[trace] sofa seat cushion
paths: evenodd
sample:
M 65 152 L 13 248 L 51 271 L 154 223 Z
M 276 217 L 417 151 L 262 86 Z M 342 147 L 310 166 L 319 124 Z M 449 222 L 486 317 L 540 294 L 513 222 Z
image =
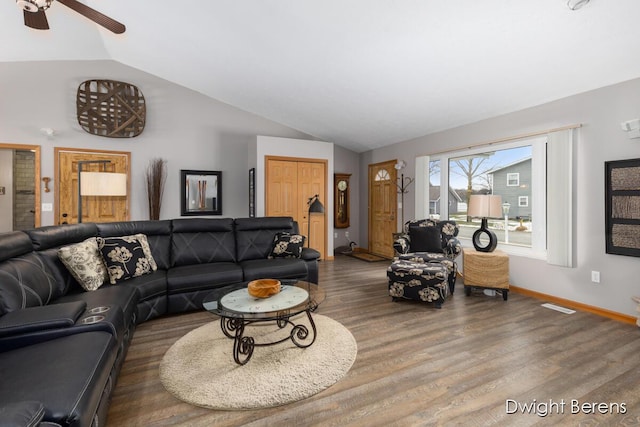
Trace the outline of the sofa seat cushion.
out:
M 112 335 L 105 332 L 84 332 L 0 353 L 0 402 L 38 401 L 43 403 L 45 410 L 44 420 L 56 422 L 64 426 L 90 426 L 109 380 L 117 354 L 118 346 Z
M 240 282 L 243 280 L 243 273 L 241 267 L 234 263 L 226 262 L 219 262 L 215 263 L 199 264 L 174 267 L 168 271 L 167 275 L 168 295 L 206 289 L 212 289 L 219 286 L 229 284 Z
M 247 260 L 240 263 L 244 273 L 244 280 L 247 281 L 264 278 L 270 278 L 283 279 L 292 278 L 302 279 L 307 277 L 308 272 L 306 263 L 304 260 L 292 258 L 276 258 L 274 259 L 265 259 Z

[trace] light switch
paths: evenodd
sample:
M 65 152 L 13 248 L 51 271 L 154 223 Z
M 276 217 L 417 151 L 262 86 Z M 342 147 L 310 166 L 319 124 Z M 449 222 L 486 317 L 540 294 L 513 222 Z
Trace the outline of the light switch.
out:
M 49 212 L 53 211 L 53 207 L 52 203 L 42 203 L 42 211 L 45 212 Z
M 5 188 L 4 186 L 0 186 L 0 195 L 5 195 Z

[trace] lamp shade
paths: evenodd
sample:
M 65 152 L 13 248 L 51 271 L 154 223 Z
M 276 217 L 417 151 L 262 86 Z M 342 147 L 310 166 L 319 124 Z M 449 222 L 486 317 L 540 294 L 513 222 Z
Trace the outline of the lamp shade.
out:
M 310 204 L 309 208 L 309 212 L 312 213 L 324 213 L 324 207 L 317 197 L 316 197 L 314 201 Z
M 80 172 L 80 195 L 85 196 L 127 196 L 127 174 L 120 173 L 100 172 Z
M 471 217 L 490 218 L 501 218 L 503 214 L 502 205 L 502 199 L 500 195 L 471 195 L 468 207 L 467 215 Z

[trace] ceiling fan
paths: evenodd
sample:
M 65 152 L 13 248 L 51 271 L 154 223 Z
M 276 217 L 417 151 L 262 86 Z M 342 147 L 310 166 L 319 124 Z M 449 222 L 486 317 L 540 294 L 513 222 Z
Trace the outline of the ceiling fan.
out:
M 50 28 L 44 11 L 50 7 L 53 0 L 16 0 L 16 5 L 24 11 L 24 22 L 27 27 L 42 30 L 46 30 Z M 116 34 L 124 33 L 126 29 L 125 25 L 75 0 L 56 0 L 73 10 Z

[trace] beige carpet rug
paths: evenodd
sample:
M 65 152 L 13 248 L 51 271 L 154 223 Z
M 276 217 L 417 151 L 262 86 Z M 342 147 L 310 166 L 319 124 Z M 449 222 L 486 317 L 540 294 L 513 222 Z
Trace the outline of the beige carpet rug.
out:
M 298 348 L 290 341 L 267 347 L 256 347 L 252 357 L 246 365 L 239 365 L 234 362 L 232 351 L 233 341 L 222 334 L 219 321 L 215 321 L 193 330 L 177 341 L 165 354 L 160 365 L 160 378 L 165 388 L 177 398 L 191 404 L 212 409 L 231 410 L 252 409 L 279 406 L 309 397 L 329 387 L 346 375 L 356 359 L 357 345 L 353 336 L 347 328 L 331 318 L 317 314 L 312 314 L 317 330 L 316 342 L 306 349 Z M 244 335 L 255 336 L 256 343 L 273 341 L 278 337 L 288 336 L 289 327 L 279 330 L 272 322 L 248 327 Z M 308 324 L 307 316 L 297 316 L 296 323 Z

